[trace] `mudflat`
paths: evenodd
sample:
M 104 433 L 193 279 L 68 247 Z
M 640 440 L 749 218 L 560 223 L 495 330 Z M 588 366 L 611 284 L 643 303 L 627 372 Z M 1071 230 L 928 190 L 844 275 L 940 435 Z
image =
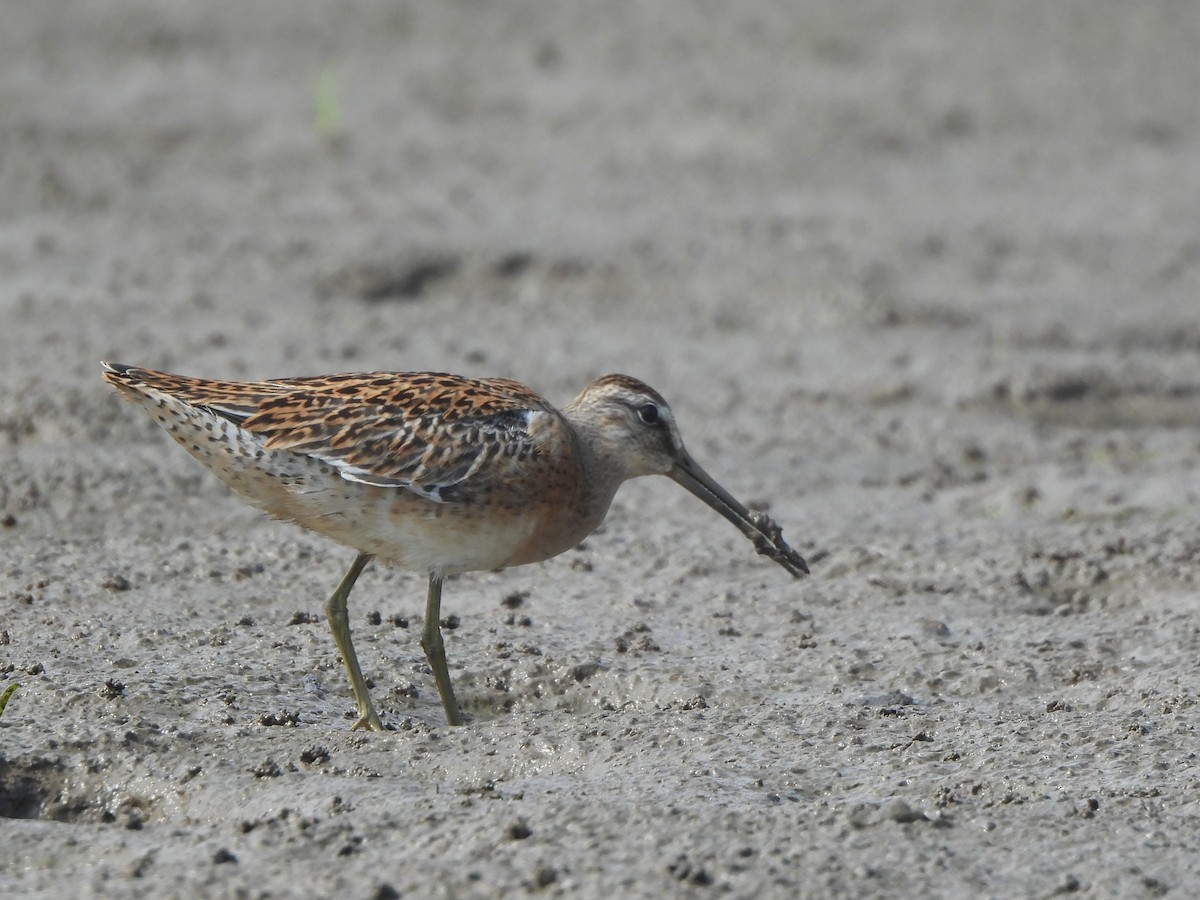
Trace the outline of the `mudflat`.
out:
M 837 896 L 1190 896 L 1200 891 L 1198 743 L 1200 562 L 1200 105 L 1200 19 L 1186 2 L 834 3 L 319 4 L 110 2 L 8 4 L 0 41 L 0 690 L 17 683 L 0 716 L 0 895 L 153 897 Z M 424 369 L 516 378 L 559 404 L 606 371 L 641 377 L 670 401 L 693 457 L 736 496 L 771 515 L 813 568 L 795 581 L 718 516 L 662 477 L 626 484 L 601 531 L 549 563 L 449 580 L 442 601 L 451 672 L 469 723 L 449 729 L 418 643 L 425 579 L 379 566 L 365 571 L 349 603 L 355 643 L 388 731 L 351 733 L 353 698 L 321 609 L 355 553 L 248 508 L 100 380 L 99 359 L 224 379 Z

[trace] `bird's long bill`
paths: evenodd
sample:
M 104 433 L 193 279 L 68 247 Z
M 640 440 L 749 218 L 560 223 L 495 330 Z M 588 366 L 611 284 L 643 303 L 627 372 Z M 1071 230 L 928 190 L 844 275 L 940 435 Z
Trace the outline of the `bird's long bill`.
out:
M 728 493 L 685 453 L 681 453 L 674 468 L 668 474 L 672 479 L 692 493 L 735 525 L 743 534 L 753 542 L 758 552 L 777 562 L 795 577 L 801 577 L 809 573 L 808 566 L 799 553 L 784 541 L 781 528 L 767 514 L 760 512 L 752 512 Z

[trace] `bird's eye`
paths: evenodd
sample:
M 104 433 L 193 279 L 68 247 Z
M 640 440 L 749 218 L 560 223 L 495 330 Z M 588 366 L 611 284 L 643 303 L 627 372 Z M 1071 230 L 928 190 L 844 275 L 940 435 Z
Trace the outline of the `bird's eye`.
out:
M 643 423 L 651 425 L 659 422 L 659 410 L 657 406 L 653 404 L 645 404 L 638 409 L 637 413 L 639 418 Z

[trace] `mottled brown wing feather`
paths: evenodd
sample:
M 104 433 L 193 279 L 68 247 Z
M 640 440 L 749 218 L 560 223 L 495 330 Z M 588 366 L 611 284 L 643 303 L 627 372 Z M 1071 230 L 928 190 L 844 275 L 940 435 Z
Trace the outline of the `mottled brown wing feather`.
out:
M 105 362 L 103 375 L 106 381 L 125 392 L 139 393 L 139 387 L 145 387 L 171 396 L 191 405 L 205 407 L 226 418 L 239 422 L 255 412 L 262 403 L 294 389 L 288 380 L 257 382 L 238 382 L 198 378 Z
M 241 423 L 244 428 L 265 438 L 267 447 L 305 453 L 336 465 L 345 478 L 374 485 L 405 487 L 436 500 L 448 499 L 452 490 L 481 472 L 497 473 L 505 467 L 494 464 L 505 457 L 515 464 L 536 452 L 536 444 L 527 431 L 531 413 L 552 410 L 546 402 L 521 384 L 503 379 L 480 380 L 439 373 L 374 373 L 281 381 L 292 386 L 292 391 L 264 400 L 254 414 Z
M 376 374 L 293 381 L 296 391 L 264 401 L 243 427 L 266 438 L 267 447 L 306 453 L 338 466 L 344 477 L 373 485 L 406 487 L 435 500 L 448 499 L 454 490 L 481 472 L 498 474 L 508 467 L 495 465 L 503 459 L 515 464 L 536 453 L 536 444 L 527 431 L 531 413 L 551 410 L 546 402 L 518 383 L 501 379 L 478 380 L 438 373 Z
M 335 465 L 346 479 L 382 486 L 407 488 L 435 500 L 448 499 L 451 491 L 482 471 L 497 474 L 507 467 L 495 464 L 505 458 L 516 464 L 538 451 L 528 431 L 530 416 L 538 411 L 554 414 L 547 402 L 519 383 L 505 379 L 473 379 L 442 373 L 359 373 L 241 383 L 192 378 L 123 367 L 111 367 L 108 379 L 119 386 L 121 380 L 142 384 L 237 422 L 242 428 L 263 438 L 267 448 L 306 454 Z

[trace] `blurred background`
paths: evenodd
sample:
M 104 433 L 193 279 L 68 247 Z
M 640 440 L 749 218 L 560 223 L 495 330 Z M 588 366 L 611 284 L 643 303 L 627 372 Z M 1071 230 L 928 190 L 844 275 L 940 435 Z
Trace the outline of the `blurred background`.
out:
M 616 364 L 687 383 L 689 339 L 698 331 L 723 335 L 731 353 L 795 354 L 815 335 L 932 321 L 970 331 L 978 323 L 996 339 L 1056 333 L 1086 341 L 1103 329 L 1150 341 L 1194 308 L 1198 278 L 1197 17 L 1188 2 L 942 3 L 659 3 L 105 2 L 10 5 L 0 39 L 0 255 L 7 383 L 48 359 L 82 374 L 101 351 L 153 364 L 252 376 L 343 367 L 469 369 L 515 375 L 556 388 Z

